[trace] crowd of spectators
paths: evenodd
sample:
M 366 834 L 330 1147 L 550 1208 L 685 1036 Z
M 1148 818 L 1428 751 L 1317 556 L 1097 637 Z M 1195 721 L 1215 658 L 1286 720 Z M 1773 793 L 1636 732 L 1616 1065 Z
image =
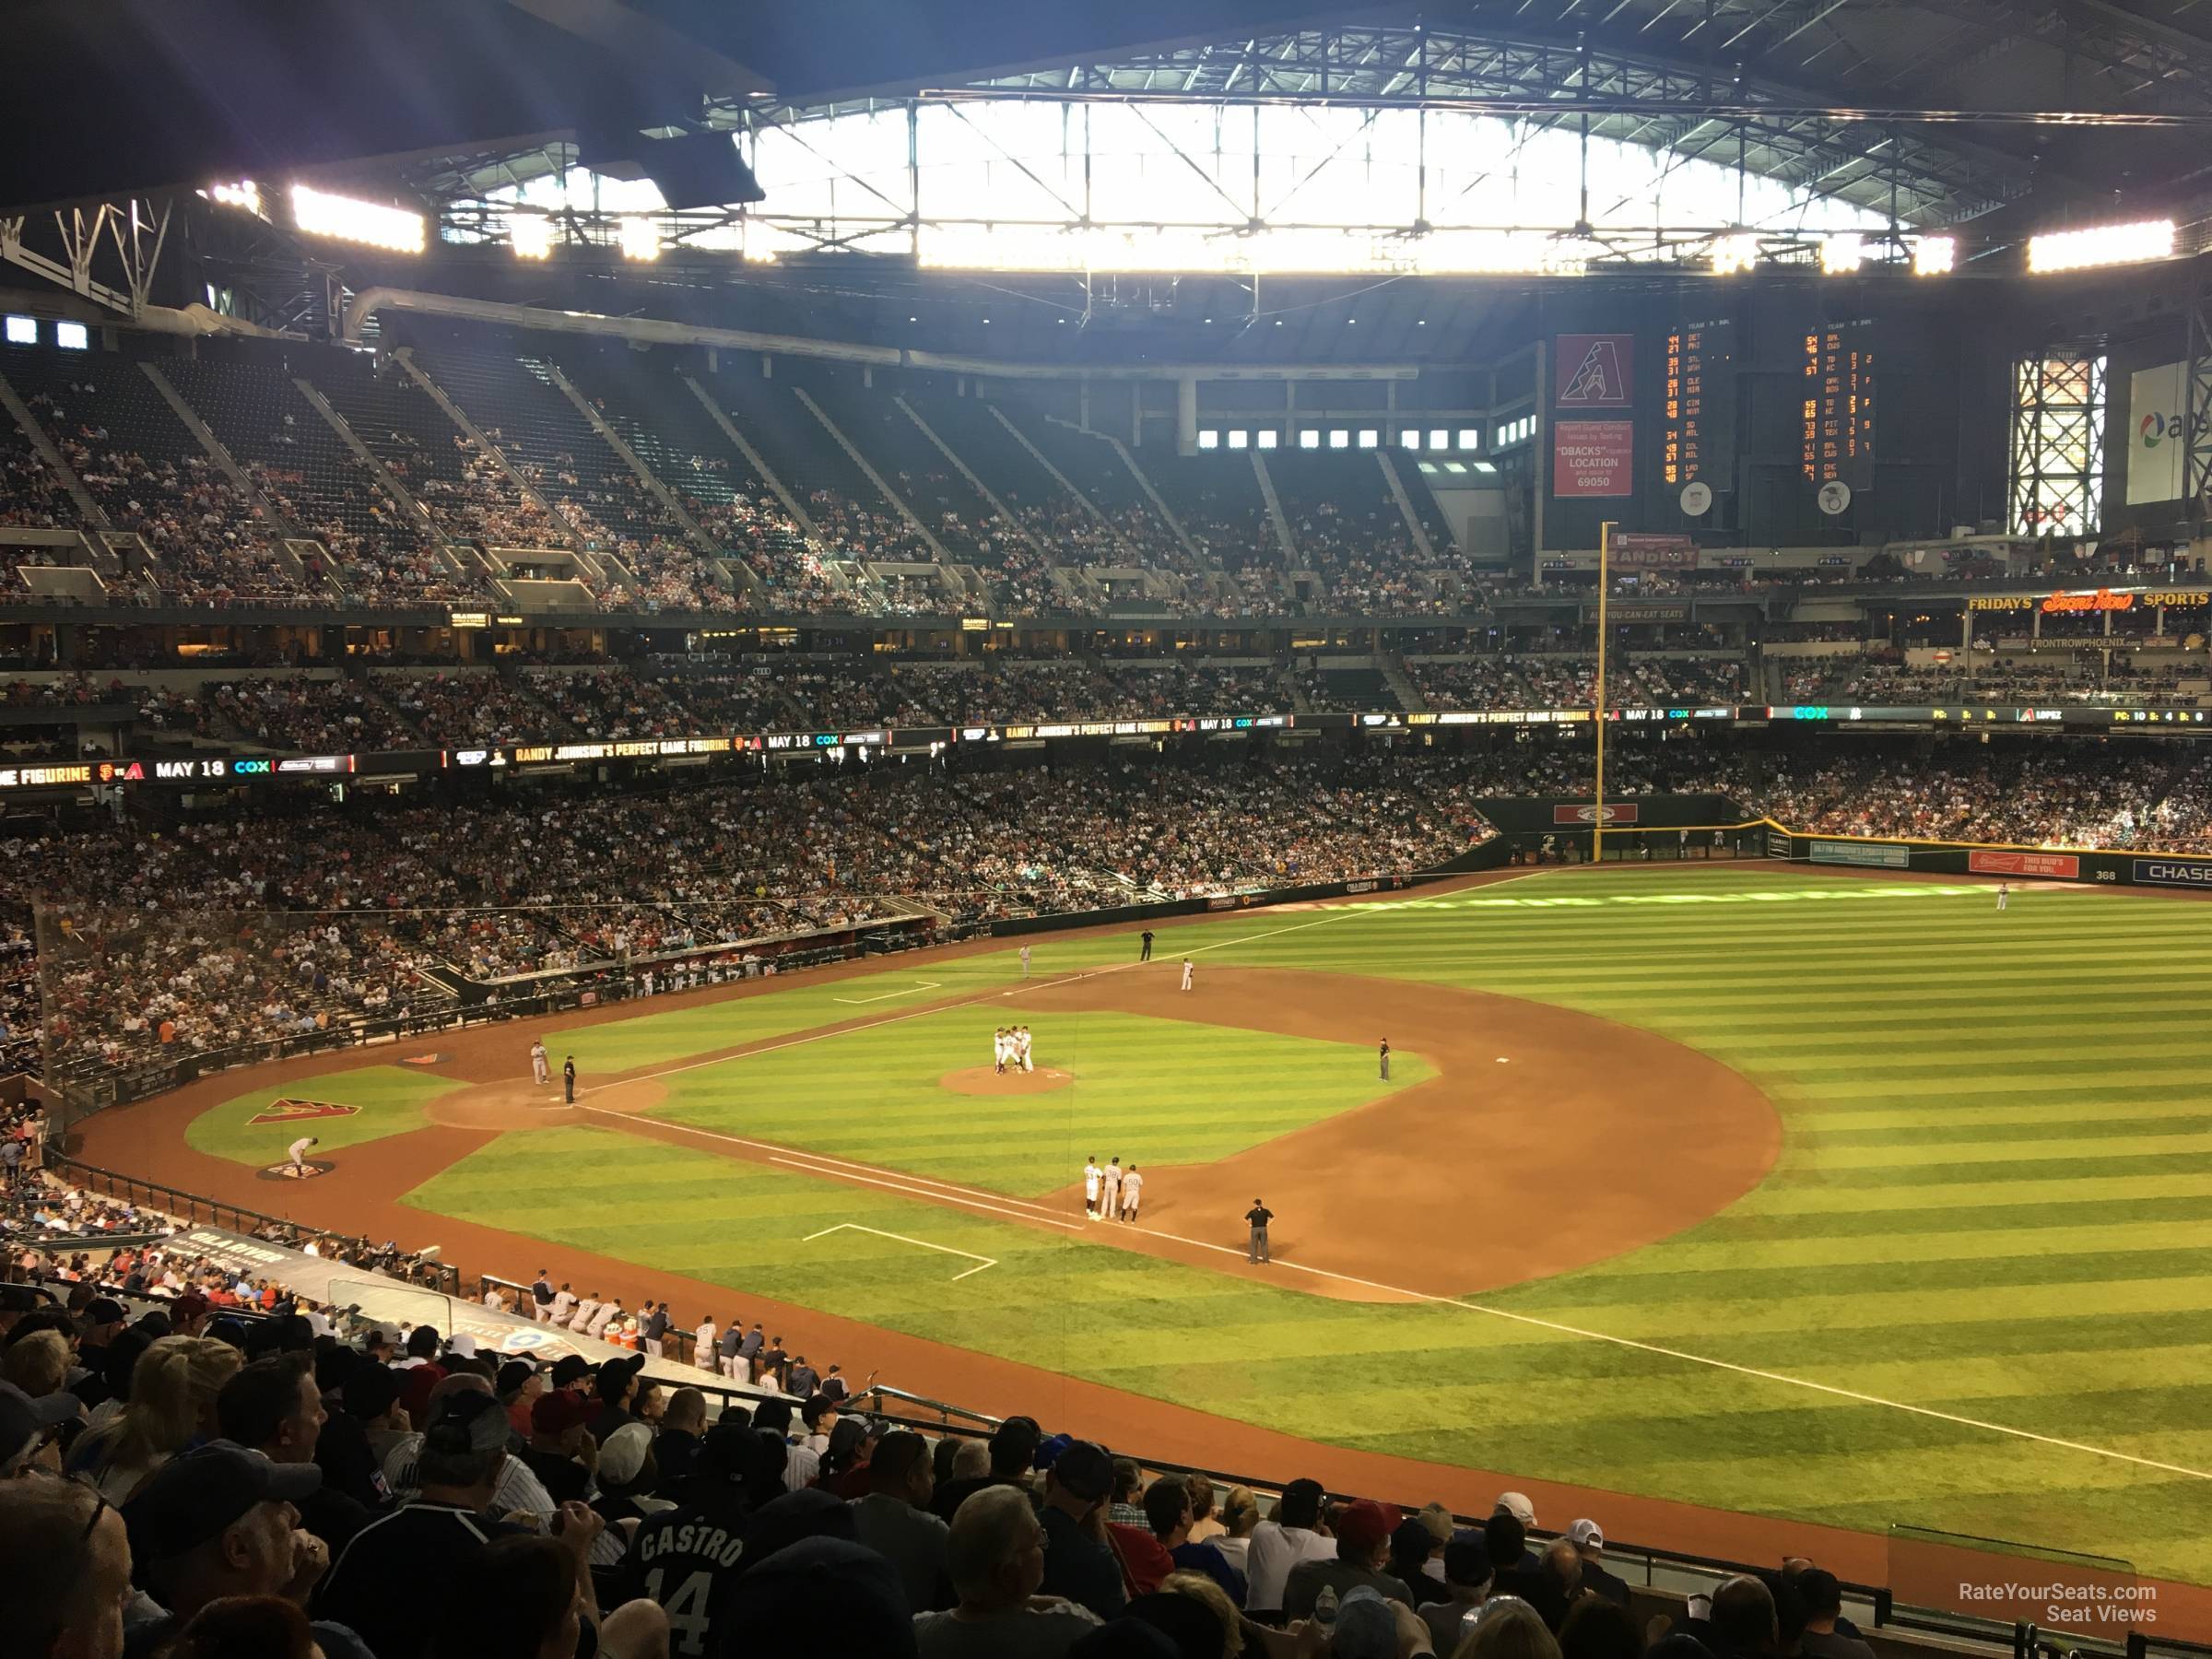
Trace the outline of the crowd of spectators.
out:
M 2053 740 L 2004 745 L 1947 744 L 1932 756 L 1889 746 L 1836 752 L 1761 750 L 1722 759 L 1712 777 L 1716 785 L 1794 830 L 1850 835 L 2093 848 L 2138 848 L 2171 852 L 2212 851 L 2212 786 L 2196 757 Z
M 208 691 L 208 712 L 241 738 L 265 748 L 318 754 L 347 753 L 413 747 L 420 740 L 382 700 L 356 682 L 287 677 L 269 677 L 216 684 Z M 202 733 L 212 735 L 218 729 L 205 714 L 195 724 Z
M 8 1613 L 20 1630 L 66 1630 L 71 1659 L 455 1658 L 482 1656 L 740 1659 L 765 1653 L 924 1659 L 1636 1659 L 1647 1650 L 1665 1659 L 1865 1659 L 1833 1577 L 1803 1559 L 1720 1583 L 1705 1605 L 1644 1627 L 1630 1617 L 1630 1584 L 1607 1568 L 1605 1525 L 1584 1516 L 1547 1537 L 1527 1496 L 1504 1491 L 1479 1523 L 1292 1480 L 1273 1495 L 1186 1473 L 1153 1474 L 1099 1442 L 1014 1415 L 977 1440 L 870 1418 L 840 1376 L 787 1358 L 776 1393 L 709 1393 L 648 1363 L 674 1322 L 666 1306 L 644 1304 L 645 1351 L 598 1362 L 572 1353 L 550 1361 L 488 1348 L 468 1335 L 368 1325 L 272 1282 L 172 1260 L 161 1241 L 10 1293 L 0 1312 L 0 1550 L 14 1570 Z M 763 1348 L 759 1325 L 703 1324 L 695 1355 Z M 584 1303 L 541 1276 L 526 1293 L 537 1311 Z
M 1504 654 L 1452 660 L 1409 660 L 1408 673 L 1430 707 L 1437 709 L 1577 708 L 1592 704 L 1596 664 L 1591 657 Z M 1741 657 L 1621 655 L 1610 659 L 1607 667 L 1609 706 L 1622 707 L 1677 704 L 1728 705 L 1746 700 L 1749 684 Z
M 380 1020 L 443 1018 L 454 1009 L 454 982 L 601 972 L 684 952 L 742 963 L 747 941 L 835 931 L 924 907 L 957 922 L 1423 867 L 1462 852 L 1492 833 L 1474 806 L 1487 773 L 1473 764 L 1398 765 L 1371 757 L 1338 766 L 1310 761 L 951 773 L 935 766 L 825 768 L 655 793 L 547 794 L 529 802 L 327 809 L 304 817 L 206 818 L 158 826 L 107 819 L 1 841 L 12 931 L 0 954 L 9 1041 L 28 1050 L 39 1034 L 38 977 L 44 977 L 44 1035 L 65 1074 L 162 1065 L 193 1053 L 272 1043 L 343 1041 Z M 33 965 L 29 911 L 34 895 L 45 899 L 53 924 L 47 955 Z
M 2115 653 L 2108 665 L 2101 652 L 2088 652 L 2071 659 L 2046 652 L 2035 660 L 1980 655 L 1964 664 L 1915 665 L 1863 656 L 1825 659 L 1784 677 L 1786 700 L 1794 703 L 1841 702 L 1897 706 L 1961 703 L 2036 704 L 2066 702 L 2125 707 L 2194 700 L 2212 673 L 2199 666 L 2186 676 L 2171 665 L 2138 668 L 2126 655 Z

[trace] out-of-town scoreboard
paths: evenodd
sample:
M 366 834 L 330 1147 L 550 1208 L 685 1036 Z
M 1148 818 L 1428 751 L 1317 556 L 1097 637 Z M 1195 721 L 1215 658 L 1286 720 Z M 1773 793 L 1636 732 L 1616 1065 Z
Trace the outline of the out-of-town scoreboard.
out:
M 1670 331 L 1665 341 L 1661 412 L 1661 478 L 1665 485 L 1678 487 L 1702 479 L 1717 491 L 1729 489 L 1733 482 L 1735 408 L 1734 325 L 1729 320 L 1687 321 Z
M 1874 325 L 1871 319 L 1823 324 L 1804 333 L 1802 349 L 1801 473 L 1812 484 L 1841 481 L 1856 491 L 1871 485 L 1877 406 L 1877 372 Z

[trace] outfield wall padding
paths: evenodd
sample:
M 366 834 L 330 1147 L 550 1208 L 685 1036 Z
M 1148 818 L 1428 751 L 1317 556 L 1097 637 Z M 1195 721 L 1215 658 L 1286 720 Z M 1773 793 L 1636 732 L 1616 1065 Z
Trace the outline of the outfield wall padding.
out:
M 2020 846 L 1804 833 L 1775 824 L 1768 834 L 1770 855 L 1818 867 L 1901 870 L 2018 881 L 2063 881 L 2156 889 L 2212 891 L 2212 856 L 2139 852 Z

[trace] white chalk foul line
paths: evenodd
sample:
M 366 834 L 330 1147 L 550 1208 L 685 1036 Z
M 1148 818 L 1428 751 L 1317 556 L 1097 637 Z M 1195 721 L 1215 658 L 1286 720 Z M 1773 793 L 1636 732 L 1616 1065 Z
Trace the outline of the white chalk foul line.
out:
M 1889 1408 L 1928 1418 L 2130 1464 L 2156 1471 L 2211 1481 L 2210 1472 L 1929 1407 L 1896 1401 L 1851 1389 L 1702 1356 L 1656 1344 L 1569 1324 L 1462 1299 L 1416 1291 L 1277 1257 L 1273 1265 L 1418 1301 L 1456 1308 L 1512 1323 L 1722 1371 L 1764 1382 L 1794 1387 L 1856 1403 Z M 1243 1258 L 1247 1253 L 1230 1246 L 1147 1229 L 1155 1236 L 1205 1250 Z
M 839 1231 L 853 1230 L 965 1258 L 979 1264 L 954 1276 L 950 1282 L 957 1282 L 998 1264 L 996 1259 L 860 1224 L 846 1223 L 834 1226 L 806 1237 L 802 1241 L 810 1242 Z
M 917 981 L 914 984 L 907 988 L 882 993 L 872 996 L 850 998 L 842 997 L 831 998 L 835 1002 L 848 1006 L 861 1006 L 912 994 L 921 990 L 941 988 L 940 982 Z

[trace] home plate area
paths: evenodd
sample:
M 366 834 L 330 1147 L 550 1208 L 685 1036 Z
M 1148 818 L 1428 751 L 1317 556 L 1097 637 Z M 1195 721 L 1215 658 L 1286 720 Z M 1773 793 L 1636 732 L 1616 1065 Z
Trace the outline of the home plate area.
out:
M 1071 1074 L 1055 1068 L 1039 1067 L 1028 1072 L 1010 1068 L 1002 1073 L 990 1066 L 978 1066 L 946 1073 L 938 1079 L 941 1087 L 957 1093 L 983 1096 L 1042 1094 L 1070 1086 L 1075 1081 Z
M 288 1160 L 261 1168 L 255 1172 L 260 1180 L 290 1182 L 314 1179 L 329 1172 L 335 1166 L 332 1161 L 321 1159 L 307 1159 L 302 1166 L 296 1167 Z

